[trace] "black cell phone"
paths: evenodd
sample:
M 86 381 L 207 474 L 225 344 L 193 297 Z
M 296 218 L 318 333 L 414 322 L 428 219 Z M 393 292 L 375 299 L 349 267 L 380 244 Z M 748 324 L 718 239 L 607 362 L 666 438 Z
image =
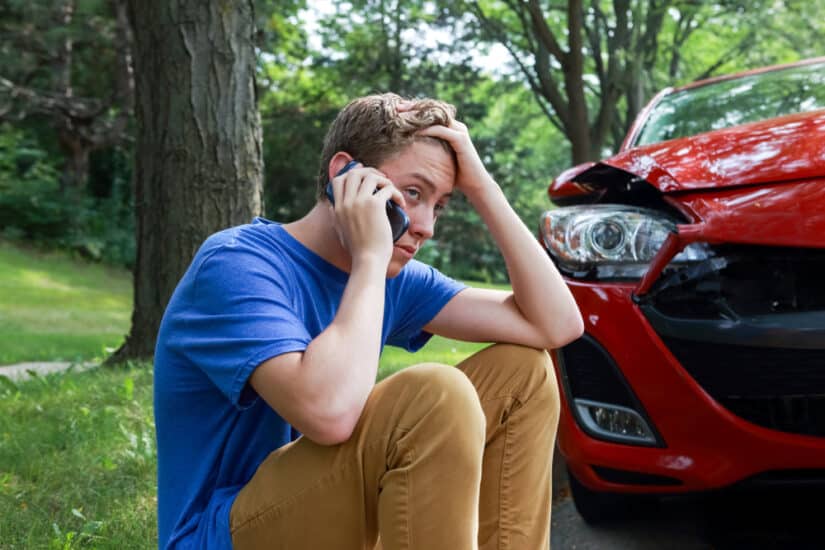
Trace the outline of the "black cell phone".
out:
M 396 242 L 407 230 L 409 226 L 409 219 L 406 213 L 398 204 L 389 199 L 386 204 L 386 211 L 391 227 L 393 242 Z M 345 173 L 360 163 L 356 160 L 350 160 L 336 175 L 336 177 Z M 327 184 L 325 191 L 326 195 L 334 206 L 334 196 L 331 179 Z

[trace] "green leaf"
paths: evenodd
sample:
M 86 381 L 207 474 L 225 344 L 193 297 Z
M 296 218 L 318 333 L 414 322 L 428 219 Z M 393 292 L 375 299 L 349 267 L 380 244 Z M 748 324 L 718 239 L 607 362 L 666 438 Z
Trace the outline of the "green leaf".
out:
M 132 401 L 134 394 L 134 380 L 131 378 L 126 378 L 123 383 L 123 389 L 124 395 L 126 399 Z
M 0 375 L 0 386 L 3 386 L 13 393 L 17 393 L 20 391 L 18 386 L 8 377 L 4 375 Z

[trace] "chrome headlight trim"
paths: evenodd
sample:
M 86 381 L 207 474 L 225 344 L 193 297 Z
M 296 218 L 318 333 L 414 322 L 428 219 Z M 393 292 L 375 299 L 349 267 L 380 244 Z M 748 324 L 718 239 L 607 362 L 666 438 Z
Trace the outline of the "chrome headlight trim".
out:
M 606 204 L 602 205 L 581 205 L 558 208 L 542 214 L 540 232 L 544 245 L 563 272 L 571 277 L 607 279 L 635 279 L 643 276 L 649 264 L 661 247 L 669 234 L 676 232 L 676 221 L 660 211 L 636 206 Z M 708 258 L 710 253 L 706 245 L 697 243 L 688 246 L 672 260 L 676 263 L 698 261 Z

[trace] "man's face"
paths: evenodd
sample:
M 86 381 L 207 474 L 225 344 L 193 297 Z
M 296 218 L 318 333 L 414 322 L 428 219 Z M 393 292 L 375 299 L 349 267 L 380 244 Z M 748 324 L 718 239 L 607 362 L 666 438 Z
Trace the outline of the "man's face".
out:
M 430 140 L 416 141 L 399 154 L 376 167 L 390 179 L 401 192 L 406 202 L 405 210 L 410 220 L 409 230 L 394 244 L 393 254 L 388 267 L 387 277 L 395 277 L 425 242 L 433 236 L 435 223 L 439 215 L 449 201 L 455 183 L 456 169 L 452 156 L 439 144 Z

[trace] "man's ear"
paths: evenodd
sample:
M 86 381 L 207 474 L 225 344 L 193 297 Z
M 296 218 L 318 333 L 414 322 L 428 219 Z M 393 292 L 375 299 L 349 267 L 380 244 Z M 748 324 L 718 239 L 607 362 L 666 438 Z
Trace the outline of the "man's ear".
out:
M 344 168 L 353 158 L 350 154 L 340 151 L 333 155 L 333 156 L 330 160 L 328 167 L 328 180 L 330 180 Z

